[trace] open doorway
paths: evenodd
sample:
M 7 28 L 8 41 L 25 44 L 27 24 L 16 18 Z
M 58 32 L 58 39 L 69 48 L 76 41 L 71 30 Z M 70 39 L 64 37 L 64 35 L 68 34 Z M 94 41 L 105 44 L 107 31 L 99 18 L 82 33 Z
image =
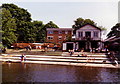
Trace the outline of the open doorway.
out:
M 87 31 L 86 33 L 85 31 L 85 36 L 87 37 L 91 37 L 91 32 Z
M 77 50 L 85 49 L 86 43 L 85 45 L 85 41 L 81 41 L 80 43 L 79 41 L 79 49 Z
M 73 50 L 73 43 L 67 43 L 67 52 L 69 50 Z

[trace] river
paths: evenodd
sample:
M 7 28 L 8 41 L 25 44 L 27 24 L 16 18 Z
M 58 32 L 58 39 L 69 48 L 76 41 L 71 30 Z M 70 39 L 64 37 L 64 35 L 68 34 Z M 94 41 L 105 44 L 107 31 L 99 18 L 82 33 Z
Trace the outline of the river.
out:
M 71 66 L 55 65 L 48 65 L 36 64 L 32 64 L 16 63 L 3 63 L 2 66 L 2 82 L 120 82 L 120 69 L 108 68 L 103 68 L 87 67 Z

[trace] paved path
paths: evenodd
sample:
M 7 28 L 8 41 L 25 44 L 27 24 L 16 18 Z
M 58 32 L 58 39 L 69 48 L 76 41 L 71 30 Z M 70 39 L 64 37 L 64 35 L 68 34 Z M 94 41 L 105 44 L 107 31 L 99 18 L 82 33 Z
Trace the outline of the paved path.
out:
M 35 55 L 26 55 L 26 61 L 22 61 L 22 63 L 33 63 L 48 64 L 52 64 L 67 65 L 82 66 L 99 67 L 114 68 L 120 68 L 120 66 L 118 65 L 114 65 L 113 62 L 111 62 L 109 58 L 107 58 L 105 54 L 93 54 L 95 55 L 91 54 L 87 54 L 87 57 L 81 57 L 83 56 L 78 57 L 78 54 L 80 53 L 75 53 L 71 56 L 69 56 L 69 53 L 65 52 L 62 54 L 64 56 L 51 56 Z M 8 61 L 15 62 L 19 62 L 17 63 L 21 62 L 20 56 L 22 55 L 19 54 L 4 54 L 0 55 L 0 61 L 4 62 Z

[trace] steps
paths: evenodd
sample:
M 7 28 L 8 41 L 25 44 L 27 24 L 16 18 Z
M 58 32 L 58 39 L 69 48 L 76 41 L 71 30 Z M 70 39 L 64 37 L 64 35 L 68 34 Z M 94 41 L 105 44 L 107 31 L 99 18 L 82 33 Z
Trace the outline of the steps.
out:
M 112 66 L 113 62 L 111 62 L 109 58 L 105 57 L 107 56 L 103 54 L 99 55 L 101 54 L 98 55 L 98 54 L 91 55 L 93 54 L 88 54 L 87 57 L 81 57 L 83 56 L 79 57 L 77 55 L 78 53 L 73 54 L 72 56 L 66 55 L 64 54 L 69 54 L 67 53 L 63 53 L 64 55 L 62 56 L 51 56 L 35 55 L 26 55 L 26 61 L 23 61 L 23 63 L 33 63 L 48 64 L 56 64 L 65 65 L 69 65 L 84 66 L 89 66 L 104 67 L 110 67 L 114 68 L 117 67 L 113 65 Z M 21 58 L 19 57 L 22 55 L 11 54 L 7 55 L 9 54 L 3 54 L 1 55 L 0 56 L 0 61 L 4 62 L 8 61 L 15 62 L 19 62 L 17 63 L 21 62 Z

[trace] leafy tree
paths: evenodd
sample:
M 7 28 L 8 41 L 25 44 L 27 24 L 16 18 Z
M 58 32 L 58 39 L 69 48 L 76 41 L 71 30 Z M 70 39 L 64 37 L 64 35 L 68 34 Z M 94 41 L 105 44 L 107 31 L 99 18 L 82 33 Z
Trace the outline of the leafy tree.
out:
M 6 8 L 5 9 L 10 11 L 11 15 L 11 18 L 14 19 L 17 27 L 16 26 L 16 31 L 15 31 L 18 43 L 20 41 L 28 42 L 28 41 L 32 40 L 33 42 L 33 39 L 30 39 L 30 37 L 31 37 L 29 33 L 30 33 L 31 27 L 31 23 L 30 25 L 31 19 L 31 15 L 28 11 L 13 4 L 2 4 L 2 8 Z M 3 26 L 4 24 L 6 22 L 3 22 Z M 29 37 L 29 40 L 28 39 L 27 37 Z
M 15 19 L 13 19 L 11 14 L 9 10 L 6 10 L 4 7 L 2 10 L 2 39 L 3 45 L 9 46 L 17 40 L 16 36 L 14 32 L 16 31 L 16 26 Z
M 0 44 L 2 41 L 2 8 L 0 6 Z
M 75 34 L 77 29 L 78 29 L 84 25 L 87 24 L 95 25 L 96 27 L 96 23 L 93 21 L 89 19 L 77 18 L 74 22 L 76 23 L 71 27 L 74 29 L 73 33 Z
M 108 38 L 113 37 L 113 36 L 120 37 L 120 23 L 117 23 L 116 25 L 111 28 L 111 30 L 107 35 Z
M 56 24 L 51 21 L 45 25 L 44 28 L 59 28 Z
M 10 11 L 10 12 L 12 16 L 12 18 L 16 19 L 16 20 L 19 24 L 19 21 L 31 21 L 31 14 L 26 10 L 17 6 L 18 5 L 10 4 L 2 4 L 2 8 L 5 8 Z
M 17 42 L 22 42 L 20 41 L 27 42 L 37 42 L 35 41 L 43 42 L 45 41 L 46 29 L 47 28 L 58 28 L 58 26 L 51 21 L 45 25 L 44 25 L 42 21 L 35 21 L 31 22 L 32 18 L 31 20 L 31 14 L 26 10 L 17 6 L 18 5 L 10 4 L 2 4 L 2 6 L 0 6 L 4 9 L 3 12 L 2 23 L 3 27 L 2 25 L 3 38 L 2 38 L 4 45 L 10 46 L 12 43 Z
M 46 29 L 45 30 L 44 25 L 42 21 L 34 21 L 32 22 L 34 27 L 33 33 L 34 31 L 36 35 L 36 41 L 39 42 L 44 42 L 45 41 L 45 37 Z

